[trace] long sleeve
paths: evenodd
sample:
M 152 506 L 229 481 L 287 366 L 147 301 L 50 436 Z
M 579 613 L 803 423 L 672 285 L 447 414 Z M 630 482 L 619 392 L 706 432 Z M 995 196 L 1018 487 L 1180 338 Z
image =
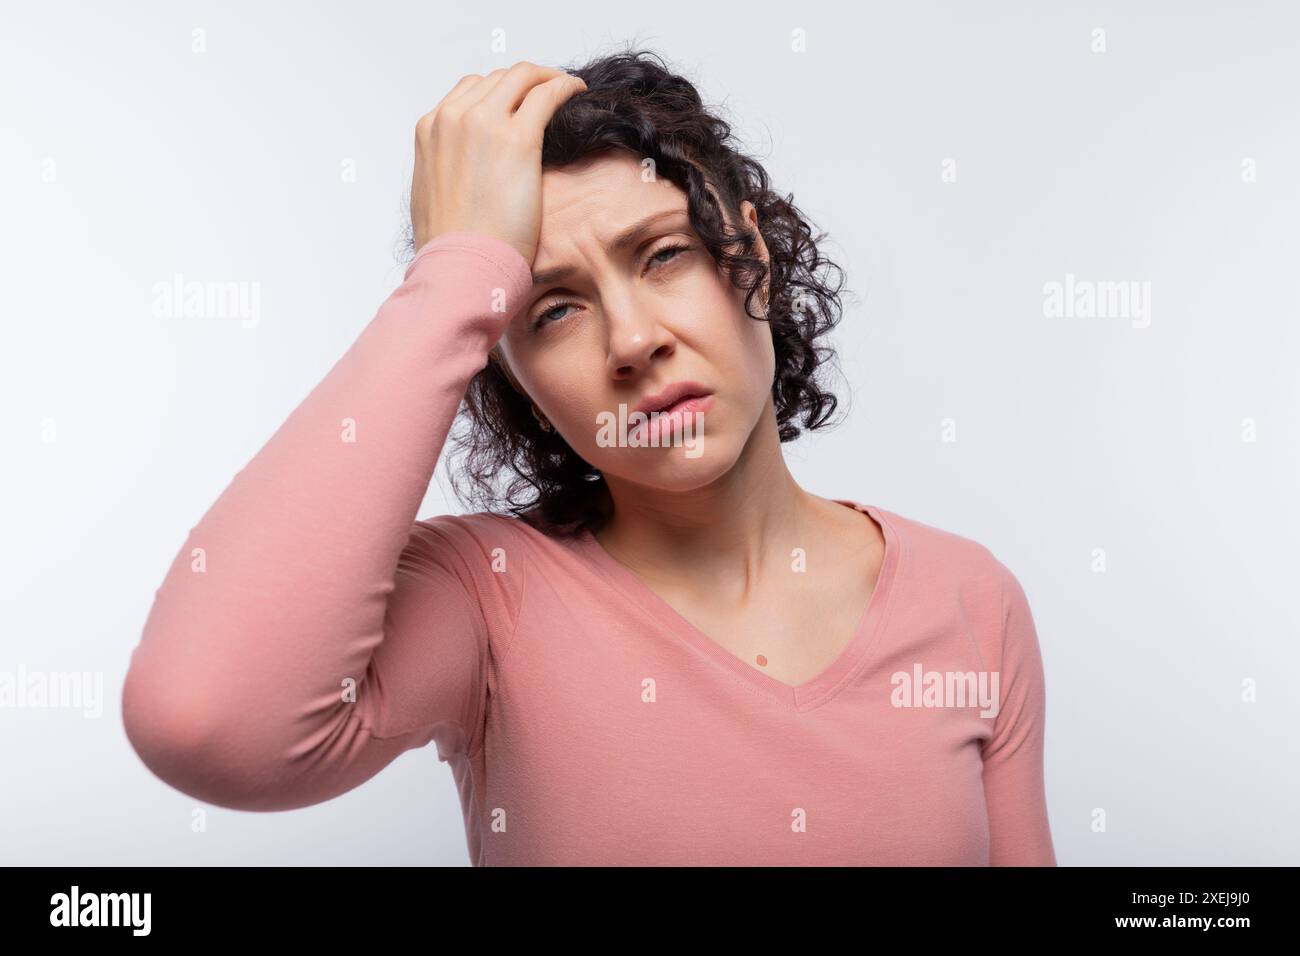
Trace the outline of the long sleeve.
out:
M 1056 862 L 1047 809 L 1043 770 L 1043 761 L 1046 702 L 1044 674 L 1037 634 L 1028 601 L 1018 579 L 1002 565 L 1002 640 L 999 669 L 1000 703 L 992 736 L 985 742 L 983 752 L 983 776 L 989 828 L 990 866 L 1056 866 Z
M 530 265 L 513 247 L 491 235 L 461 232 L 439 236 L 418 250 L 403 279 L 347 351 L 232 481 L 188 535 L 157 592 L 123 685 L 122 716 L 129 741 L 148 768 L 174 788 L 211 804 L 245 810 L 283 810 L 319 803 L 358 786 L 405 751 L 437 739 L 440 749 L 465 750 L 477 740 L 483 719 L 489 635 L 481 603 L 455 539 L 460 526 L 448 516 L 414 520 L 467 387 L 531 287 Z

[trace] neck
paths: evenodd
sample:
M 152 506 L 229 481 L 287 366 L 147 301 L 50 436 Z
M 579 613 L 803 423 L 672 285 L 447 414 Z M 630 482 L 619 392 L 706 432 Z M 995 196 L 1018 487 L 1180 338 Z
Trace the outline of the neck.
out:
M 768 410 L 750 436 L 735 464 L 725 473 L 703 487 L 682 491 L 665 491 L 631 483 L 606 473 L 614 514 L 595 537 L 608 553 L 647 579 L 663 582 L 693 581 L 701 594 L 709 590 L 714 579 L 743 572 L 746 588 L 772 568 L 788 570 L 791 548 L 807 545 L 818 514 L 824 514 L 828 502 L 801 489 L 786 466 L 770 401 Z

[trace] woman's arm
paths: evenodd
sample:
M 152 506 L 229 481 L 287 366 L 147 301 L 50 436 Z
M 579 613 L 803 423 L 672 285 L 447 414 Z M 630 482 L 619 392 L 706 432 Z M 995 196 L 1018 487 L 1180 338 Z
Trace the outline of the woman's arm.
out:
M 124 684 L 122 712 L 128 738 L 145 763 L 161 778 L 192 797 L 246 811 L 289 809 L 323 801 L 355 787 L 406 750 L 437 739 L 441 751 L 468 750 L 481 740 L 489 645 L 488 628 L 454 519 L 414 520 L 466 388 L 532 289 L 531 266 L 540 232 L 542 137 L 556 108 L 586 85 L 561 71 L 522 62 L 484 76 L 466 75 L 416 126 L 411 208 L 417 253 L 397 288 L 347 352 L 235 478 L 189 535 L 158 591 Z
M 992 736 L 983 747 L 983 776 L 989 828 L 991 866 L 1056 866 L 1056 861 L 1047 810 L 1043 771 L 1045 712 L 1045 685 L 1040 650 L 1033 618 L 1022 585 L 1003 565 L 1002 618 L 1003 628 L 999 669 L 1001 700 Z
M 465 389 L 531 285 L 530 265 L 512 246 L 493 236 L 458 231 L 427 241 L 360 337 L 231 483 L 188 536 L 157 593 L 124 685 L 122 711 L 129 740 L 147 766 L 170 785 L 207 803 L 247 810 L 281 810 L 325 801 L 362 783 L 404 751 L 435 739 L 455 750 L 473 736 L 484 693 L 487 635 L 483 614 L 455 568 L 459 559 L 442 520 L 414 522 Z

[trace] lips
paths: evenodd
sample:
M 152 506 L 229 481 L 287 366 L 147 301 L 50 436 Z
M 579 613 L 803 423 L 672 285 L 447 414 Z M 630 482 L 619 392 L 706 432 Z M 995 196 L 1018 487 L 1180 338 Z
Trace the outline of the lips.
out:
M 675 440 L 679 432 L 685 432 L 687 426 L 686 421 L 689 417 L 696 428 L 702 428 L 702 419 L 696 416 L 702 416 L 712 408 L 715 399 L 712 393 L 696 397 L 686 396 L 674 403 L 667 409 L 651 413 L 647 419 L 637 424 L 629 435 L 629 439 L 639 444 L 661 445 Z
M 656 410 L 662 414 L 670 414 L 675 411 L 683 409 L 689 403 L 699 405 L 698 401 L 693 402 L 691 401 L 706 397 L 701 395 L 687 395 L 670 406 Z
M 712 393 L 700 383 L 693 381 L 680 381 L 670 385 L 658 393 L 643 398 L 633 410 L 649 415 L 654 412 L 665 412 L 682 402 L 692 398 L 701 398 Z

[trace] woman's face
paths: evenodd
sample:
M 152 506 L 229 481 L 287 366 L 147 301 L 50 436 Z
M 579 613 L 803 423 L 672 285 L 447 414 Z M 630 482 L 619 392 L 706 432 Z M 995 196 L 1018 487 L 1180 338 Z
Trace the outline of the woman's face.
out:
M 771 393 L 775 359 L 769 326 L 744 314 L 744 292 L 730 285 L 689 224 L 686 195 L 667 179 L 652 178 L 629 153 L 615 152 L 592 157 L 579 164 L 543 172 L 541 234 L 532 273 L 545 281 L 535 285 L 524 308 L 516 314 L 499 344 L 510 373 L 564 440 L 608 480 L 684 492 L 708 484 L 731 469 L 762 416 L 772 414 Z M 700 384 L 712 395 L 695 434 L 661 435 L 658 447 L 632 447 L 620 426 L 642 400 L 684 380 Z M 644 222 L 627 243 L 615 243 L 617 236 Z M 749 226 L 757 221 L 751 203 L 741 206 Z M 543 274 L 561 268 L 570 272 L 547 280 Z M 768 257 L 760 237 L 757 255 Z

